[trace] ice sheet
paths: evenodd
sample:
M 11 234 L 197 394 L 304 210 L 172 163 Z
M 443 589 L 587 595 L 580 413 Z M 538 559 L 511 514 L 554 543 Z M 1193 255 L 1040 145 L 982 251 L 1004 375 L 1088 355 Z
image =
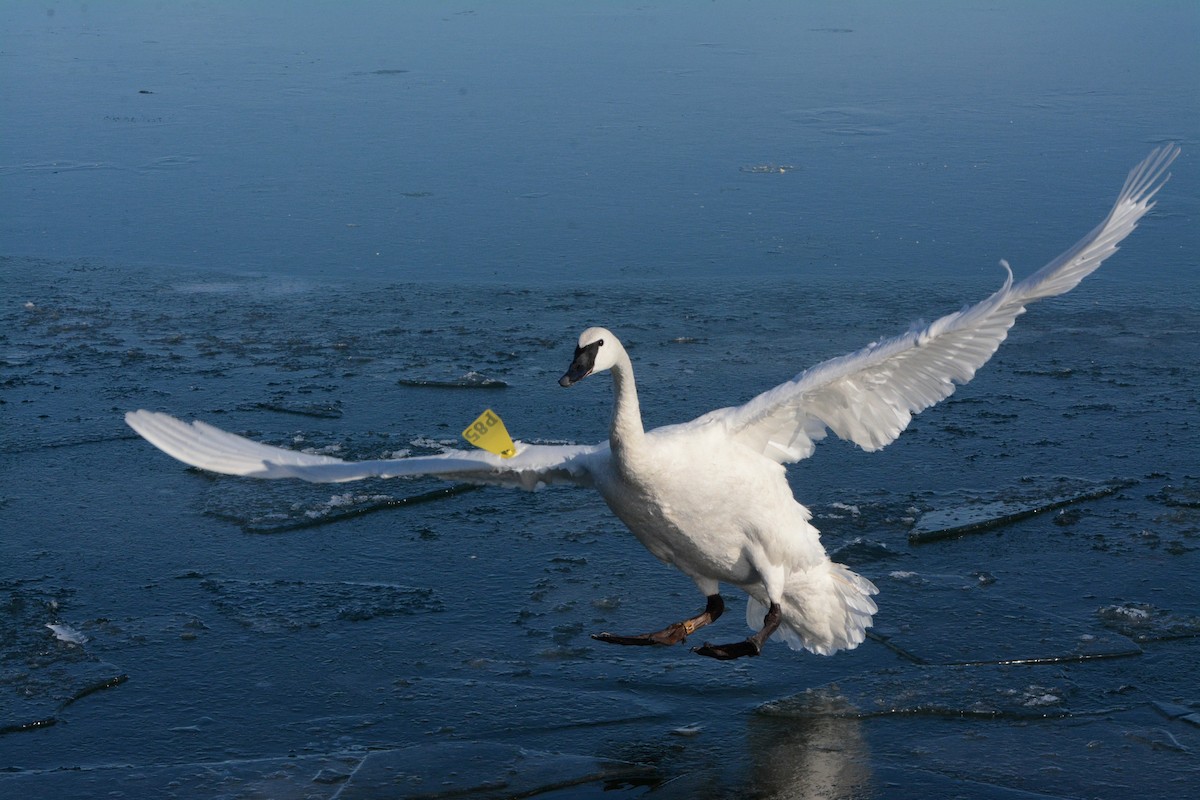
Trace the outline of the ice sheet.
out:
M 1140 648 L 1122 636 L 1116 636 L 1090 620 L 1068 619 L 1021 596 L 1021 590 L 982 573 L 963 575 L 932 575 L 900 570 L 875 581 L 889 602 L 881 609 L 868 635 L 917 664 L 972 664 L 1051 663 L 1126 656 L 1140 654 Z

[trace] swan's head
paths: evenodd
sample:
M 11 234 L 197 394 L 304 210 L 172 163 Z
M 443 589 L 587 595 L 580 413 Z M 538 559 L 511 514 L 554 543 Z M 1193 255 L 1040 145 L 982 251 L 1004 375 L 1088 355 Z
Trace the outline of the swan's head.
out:
M 569 387 L 594 373 L 609 369 L 616 364 L 620 356 L 624 351 L 622 345 L 609 330 L 598 327 L 592 327 L 584 331 L 580 336 L 571 365 L 559 381 L 560 386 Z

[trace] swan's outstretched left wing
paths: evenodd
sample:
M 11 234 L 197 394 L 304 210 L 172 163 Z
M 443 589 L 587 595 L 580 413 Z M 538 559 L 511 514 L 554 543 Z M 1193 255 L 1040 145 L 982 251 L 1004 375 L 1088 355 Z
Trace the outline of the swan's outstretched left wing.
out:
M 1069 291 L 1110 256 L 1152 206 L 1152 198 L 1170 176 L 1165 171 L 1180 151 L 1175 144 L 1157 148 L 1131 172 L 1117 200 L 1105 220 L 1078 243 L 1025 280 L 1013 285 L 1011 269 L 1003 286 L 989 298 L 902 335 L 873 344 L 857 352 L 826 361 L 741 406 L 714 411 L 695 422 L 724 424 L 732 437 L 781 463 L 806 459 L 829 430 L 871 452 L 892 442 L 908 425 L 913 415 L 953 394 L 957 385 L 969 381 L 1007 336 L 1007 331 L 1030 302 Z
M 471 452 L 451 450 L 435 455 L 396 459 L 350 462 L 328 456 L 309 454 L 263 444 L 232 434 L 200 421 L 187 423 L 163 413 L 140 410 L 125 414 L 126 423 L 148 441 L 169 455 L 189 465 L 218 473 L 263 478 L 295 478 L 322 483 L 346 482 L 371 477 L 384 478 L 430 476 L 461 482 L 510 486 L 531 490 L 557 482 L 591 487 L 594 472 L 608 456 L 608 445 L 582 446 L 552 446 L 517 443 L 517 455 L 507 459 L 482 451 Z

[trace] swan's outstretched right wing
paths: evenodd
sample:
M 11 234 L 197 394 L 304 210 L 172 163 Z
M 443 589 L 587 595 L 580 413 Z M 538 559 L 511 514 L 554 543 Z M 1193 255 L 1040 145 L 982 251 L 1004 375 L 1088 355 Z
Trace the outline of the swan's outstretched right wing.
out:
M 873 344 L 860 351 L 826 361 L 738 407 L 717 410 L 696 420 L 694 424 L 722 424 L 735 439 L 782 463 L 807 458 L 829 430 L 871 452 L 892 442 L 908 425 L 913 415 L 950 396 L 958 385 L 968 382 L 1006 338 L 1008 330 L 1030 302 L 1069 291 L 1107 259 L 1153 205 L 1152 199 L 1170 175 L 1165 171 L 1180 151 L 1174 144 L 1158 148 L 1131 171 L 1110 213 L 1091 233 L 1031 276 L 1014 285 L 1010 269 L 1004 285 L 989 298 L 899 336 Z
M 609 455 L 608 444 L 589 446 L 552 446 L 517 443 L 517 455 L 507 459 L 482 451 L 449 451 L 431 456 L 351 462 L 328 456 L 304 453 L 255 442 L 197 420 L 189 424 L 163 413 L 140 410 L 125 414 L 126 423 L 141 436 L 167 454 L 189 465 L 218 473 L 263 478 L 296 478 L 319 483 L 338 483 L 372 477 L 382 478 L 431 476 L 460 482 L 509 486 L 533 490 L 547 484 L 566 483 L 582 486 L 593 486 L 593 476 Z

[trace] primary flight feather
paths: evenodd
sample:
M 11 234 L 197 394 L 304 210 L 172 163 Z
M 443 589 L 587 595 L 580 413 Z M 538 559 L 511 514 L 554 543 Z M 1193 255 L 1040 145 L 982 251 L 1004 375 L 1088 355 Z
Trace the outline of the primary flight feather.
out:
M 806 508 L 794 499 L 782 464 L 807 458 L 829 431 L 871 452 L 886 446 L 906 428 L 914 415 L 949 396 L 992 356 L 1028 303 L 1069 291 L 1110 256 L 1151 207 L 1180 149 L 1170 144 L 1156 149 L 1131 172 L 1107 217 L 1083 239 L 1028 278 L 1014 283 L 1011 269 L 1002 287 L 987 299 L 917 329 L 820 364 L 738 406 L 715 410 L 690 422 L 644 431 L 631 362 L 619 339 L 605 328 L 589 328 L 580 335 L 573 360 L 559 384 L 568 387 L 594 373 L 610 370 L 616 392 L 609 440 L 592 446 L 546 446 L 517 443 L 517 455 L 506 459 L 481 451 L 449 451 L 431 456 L 352 462 L 257 443 L 198 421 L 188 424 L 163 413 L 141 410 L 126 414 L 127 423 L 152 444 L 182 462 L 214 472 L 261 478 L 296 478 L 316 482 L 341 482 L 373 477 L 433 476 L 457 481 L 534 489 L 550 483 L 592 487 L 651 553 L 690 576 L 707 599 L 705 608 L 694 616 L 649 633 L 633 635 L 595 634 L 597 640 L 624 645 L 675 645 L 723 613 L 720 583 L 736 586 L 748 594 L 747 622 L 756 632 L 744 640 L 694 649 L 719 660 L 758 655 L 769 637 L 780 638 L 793 648 L 828 654 L 860 644 L 876 610 L 874 584 L 827 557 Z

